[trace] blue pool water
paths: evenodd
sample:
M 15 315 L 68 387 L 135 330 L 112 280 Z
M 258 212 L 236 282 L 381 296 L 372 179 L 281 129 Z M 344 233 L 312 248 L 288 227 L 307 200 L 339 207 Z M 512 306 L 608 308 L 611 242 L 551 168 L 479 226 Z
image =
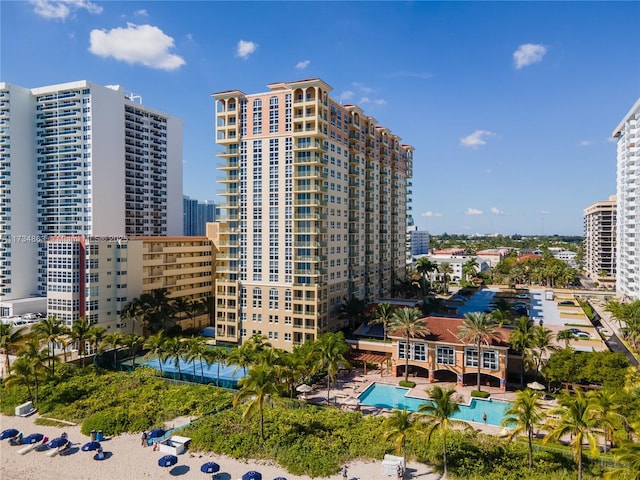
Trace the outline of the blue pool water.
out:
M 472 312 L 483 312 L 488 309 L 488 305 L 492 302 L 495 296 L 496 290 L 482 289 L 473 294 L 465 303 L 464 305 L 457 308 L 458 315 L 463 315 Z
M 408 411 L 417 412 L 420 405 L 430 401 L 424 399 L 407 396 L 409 389 L 381 383 L 373 383 L 364 391 L 358 397 L 362 405 L 371 406 L 381 408 L 402 409 L 406 407 Z M 473 398 L 470 405 L 460 405 L 459 411 L 454 414 L 451 418 L 467 421 L 483 423 L 482 418 L 484 412 L 487 416 L 487 424 L 499 426 L 505 415 L 506 410 L 512 405 L 508 402 L 496 400 L 488 400 Z
M 220 377 L 218 381 L 218 363 L 209 364 L 203 363 L 204 383 L 212 383 L 227 388 L 236 388 L 239 380 L 245 376 L 245 371 L 241 368 L 236 372 L 232 373 L 238 368 L 234 365 L 227 365 L 219 364 L 219 371 Z M 202 374 L 200 362 L 187 361 L 180 359 L 179 363 L 182 380 L 191 382 L 202 383 Z M 173 359 L 169 359 L 162 362 L 162 370 L 165 376 L 178 379 L 178 370 Z M 160 363 L 158 359 L 147 361 L 144 365 L 150 367 L 160 370 Z M 194 373 L 194 362 L 195 364 L 195 376 Z

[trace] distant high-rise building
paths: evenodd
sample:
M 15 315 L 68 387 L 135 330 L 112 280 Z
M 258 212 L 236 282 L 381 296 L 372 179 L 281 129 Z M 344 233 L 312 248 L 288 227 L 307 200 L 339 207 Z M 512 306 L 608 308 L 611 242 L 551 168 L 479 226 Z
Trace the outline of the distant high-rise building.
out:
M 215 93 L 216 141 L 226 149 L 221 153 L 225 203 L 219 206 L 223 215 L 211 236 L 220 252 L 216 254 L 216 338 L 238 343 L 254 334 L 265 335 L 274 346 L 289 350 L 325 332 L 339 329 L 347 321 L 339 314 L 341 306 L 352 297 L 372 301 L 390 294 L 393 284 L 405 278 L 407 214 L 407 182 L 412 175 L 413 147 L 402 143 L 400 137 L 355 105 L 345 105 L 329 96 L 331 87 L 318 78 L 268 85 L 269 91 L 253 95 L 234 90 Z
M 640 224 L 640 197 L 638 193 L 640 186 L 640 129 L 640 100 L 639 98 L 613 132 L 612 136 L 617 139 L 617 230 L 616 292 L 631 301 L 640 300 Z
M 588 277 L 605 287 L 610 288 L 615 284 L 616 270 L 616 216 L 617 209 L 616 196 L 612 195 L 608 201 L 596 202 L 584 209 L 584 269 Z
M 47 271 L 46 242 L 50 237 L 79 236 L 175 235 L 182 234 L 182 121 L 141 104 L 140 97 L 127 92 L 120 86 L 102 86 L 86 80 L 30 89 L 0 82 L 0 120 L 4 126 L 0 131 L 0 195 L 2 206 L 0 251 L 2 255 L 0 301 L 47 294 Z
M 185 196 L 183 198 L 183 205 L 184 223 L 183 228 L 185 236 L 203 236 L 206 232 L 206 223 L 216 221 L 216 204 L 212 201 L 201 201 Z
M 416 226 L 408 231 L 409 243 L 409 250 L 410 256 L 423 255 L 429 253 L 429 249 L 430 235 L 428 231 L 419 231 Z

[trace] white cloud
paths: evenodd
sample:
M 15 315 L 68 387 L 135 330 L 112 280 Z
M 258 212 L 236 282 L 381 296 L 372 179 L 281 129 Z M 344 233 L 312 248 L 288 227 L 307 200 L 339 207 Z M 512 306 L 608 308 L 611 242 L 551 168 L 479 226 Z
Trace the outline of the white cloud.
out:
M 482 210 L 472 208 L 468 208 L 465 212 L 465 215 L 472 216 L 477 215 L 481 215 L 483 214 Z
M 428 211 L 424 211 L 426 212 L 422 212 L 420 215 L 424 217 L 442 217 L 442 214 L 438 212 Z
M 496 207 L 492 207 L 490 211 L 491 211 L 492 214 L 497 215 L 504 215 L 504 211 L 501 210 Z
M 306 69 L 310 62 L 309 60 L 305 60 L 297 63 L 295 67 L 297 69 L 302 70 Z
M 359 102 L 361 104 L 365 104 L 370 103 L 371 100 L 367 97 L 362 97 Z
M 475 149 L 482 145 L 486 144 L 484 137 L 492 136 L 496 135 L 490 131 L 480 130 L 476 130 L 471 134 L 459 140 L 462 146 Z
M 34 12 L 38 15 L 50 19 L 65 19 L 70 15 L 75 12 L 82 9 L 86 10 L 89 14 L 98 14 L 102 13 L 103 9 L 101 6 L 86 0 L 30 0 L 30 3 L 34 5 Z
M 92 30 L 90 34 L 90 52 L 101 57 L 111 57 L 132 64 L 140 64 L 151 68 L 171 71 L 180 67 L 186 63 L 183 58 L 170 52 L 174 45 L 174 40 L 157 27 L 150 25 L 137 25 L 128 23 L 126 28 L 115 28 L 111 30 Z
M 365 94 L 369 94 L 374 92 L 374 88 L 368 87 L 361 83 L 357 82 L 353 82 L 353 86 L 357 88 L 361 93 Z
M 147 17 L 148 15 L 148 14 L 147 10 L 143 9 L 141 9 L 134 12 L 134 15 L 138 16 L 142 16 Z
M 584 140 L 578 143 L 579 148 L 580 147 L 588 147 L 593 145 L 593 141 L 588 140 Z
M 237 45 L 236 55 L 240 57 L 246 59 L 253 53 L 257 50 L 258 44 L 254 42 L 250 41 L 240 40 Z
M 519 46 L 513 54 L 514 63 L 516 69 L 520 69 L 526 66 L 542 61 L 543 58 L 547 51 L 545 46 L 537 44 L 524 44 Z
M 374 102 L 373 103 L 377 105 L 384 105 L 388 102 L 386 100 L 382 99 L 376 99 L 372 101 Z
M 340 101 L 343 101 L 348 100 L 354 97 L 354 92 L 349 90 L 345 90 L 347 91 L 342 92 L 338 97 Z

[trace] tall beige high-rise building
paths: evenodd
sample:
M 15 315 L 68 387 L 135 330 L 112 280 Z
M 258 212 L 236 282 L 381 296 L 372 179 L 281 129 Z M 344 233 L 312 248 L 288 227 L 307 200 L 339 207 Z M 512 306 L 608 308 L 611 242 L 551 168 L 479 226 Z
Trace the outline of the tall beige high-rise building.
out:
M 262 334 L 276 347 L 290 349 L 324 332 L 339 329 L 347 320 L 340 315 L 341 306 L 352 297 L 372 301 L 389 294 L 393 284 L 405 276 L 407 209 L 407 186 L 412 174 L 413 147 L 401 143 L 400 137 L 355 105 L 344 105 L 329 96 L 331 87 L 319 78 L 269 84 L 267 92 L 250 94 L 235 90 L 215 93 L 216 142 L 225 149 L 219 154 L 222 189 L 218 193 L 227 199 L 220 207 L 223 219 L 209 228 L 208 236 L 217 244 L 215 292 L 217 340 L 237 343 L 255 334 Z
M 584 268 L 587 276 L 607 289 L 615 286 L 616 264 L 616 195 L 611 195 L 608 201 L 596 202 L 584 209 Z

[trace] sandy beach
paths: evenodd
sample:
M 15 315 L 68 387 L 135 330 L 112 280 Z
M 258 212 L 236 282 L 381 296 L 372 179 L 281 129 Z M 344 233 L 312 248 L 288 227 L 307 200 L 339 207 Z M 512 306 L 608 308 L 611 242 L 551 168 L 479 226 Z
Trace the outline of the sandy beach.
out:
M 108 458 L 102 462 L 93 459 L 95 452 L 84 452 L 79 448 L 91 439 L 80 433 L 80 426 L 55 427 L 35 425 L 37 414 L 27 418 L 0 416 L 0 431 L 10 428 L 15 428 L 27 435 L 38 432 L 52 439 L 66 432 L 73 445 L 65 454 L 49 457 L 46 450 L 35 449 L 24 454 L 18 453 L 22 446 L 11 446 L 7 440 L 0 441 L 0 478 L 8 480 L 28 479 L 49 480 L 105 480 L 172 479 L 211 479 L 211 474 L 203 474 L 199 469 L 204 462 L 213 461 L 219 464 L 221 469 L 216 476 L 215 480 L 239 480 L 244 473 L 253 470 L 261 472 L 263 480 L 272 480 L 281 476 L 289 480 L 311 480 L 311 477 L 293 475 L 272 462 L 248 461 L 238 461 L 225 456 L 208 454 L 188 450 L 178 457 L 178 463 L 172 467 L 163 468 L 158 466 L 158 459 L 166 454 L 141 445 L 139 435 L 127 434 L 105 439 L 101 444 Z M 382 474 L 382 462 L 355 461 L 348 464 L 349 480 L 397 480 Z M 441 476 L 433 472 L 427 465 L 408 462 L 405 479 L 436 480 Z M 328 478 L 342 480 L 341 475 L 337 473 Z

